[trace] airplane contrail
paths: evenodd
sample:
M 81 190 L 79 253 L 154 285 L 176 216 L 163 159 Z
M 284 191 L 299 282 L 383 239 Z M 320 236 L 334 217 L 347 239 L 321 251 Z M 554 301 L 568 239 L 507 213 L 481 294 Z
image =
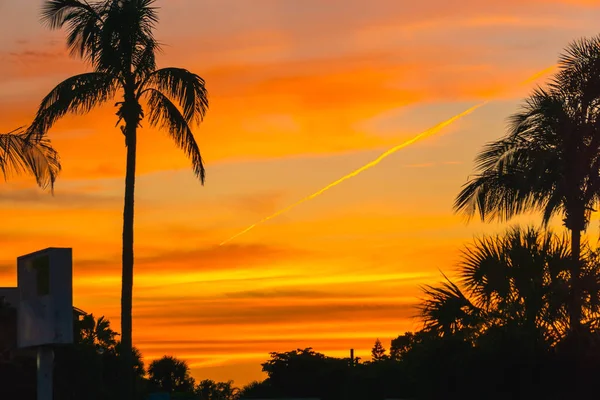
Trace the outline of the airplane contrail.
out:
M 413 144 L 418 141 L 424 139 L 437 133 L 445 127 L 470 114 L 492 100 L 486 100 L 448 119 L 404 142 L 386 151 L 372 161 L 342 177 L 310 195 L 271 215 L 264 218 L 220 243 L 219 247 L 254 229 L 255 227 L 291 210 L 299 205 L 316 197 L 343 182 L 377 165 L 384 159 L 402 149 Z M 532 82 L 555 69 L 558 65 L 554 65 L 550 67 L 538 72 L 520 84 L 526 84 Z
M 486 104 L 489 101 L 484 101 L 446 120 L 408 140 L 386 151 L 372 161 L 324 187 L 316 192 L 271 215 L 266 217 L 226 240 L 220 243 L 221 246 L 248 232 L 257 226 L 265 222 L 291 210 L 297 206 L 318 196 L 337 185 L 359 174 L 364 171 L 377 165 L 384 159 L 402 149 L 418 141 L 435 134 L 447 126 L 467 115 Z

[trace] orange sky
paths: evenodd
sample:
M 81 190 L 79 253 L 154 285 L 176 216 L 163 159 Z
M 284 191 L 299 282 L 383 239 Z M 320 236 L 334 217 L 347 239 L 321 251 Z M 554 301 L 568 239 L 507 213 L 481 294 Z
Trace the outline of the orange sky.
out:
M 165 44 L 160 66 L 183 66 L 206 78 L 212 104 L 205 123 L 195 131 L 209 170 L 205 188 L 193 178 L 188 162 L 163 133 L 145 130 L 141 133 L 136 208 L 136 275 L 134 297 L 134 340 L 148 361 L 167 353 L 189 360 L 196 378 L 233 379 L 240 385 L 262 376 L 259 363 L 267 359 L 269 351 L 285 351 L 307 346 L 331 355 L 344 356 L 352 346 L 363 359 L 378 336 L 389 348 L 389 339 L 420 324 L 413 318 L 420 285 L 440 279 L 439 269 L 452 273 L 461 246 L 474 235 L 504 229 L 499 225 L 466 224 L 451 212 L 452 201 L 471 170 L 473 158 L 482 144 L 501 135 L 507 118 L 528 90 L 518 83 L 556 62 L 558 52 L 573 38 L 597 33 L 600 9 L 595 0 L 510 0 L 501 2 L 424 0 L 416 3 L 393 0 L 162 0 L 158 37 Z M 15 257 L 48 246 L 74 247 L 74 305 L 97 315 L 107 315 L 118 330 L 120 283 L 120 238 L 125 148 L 122 135 L 115 127 L 114 110 L 109 106 L 84 117 L 70 117 L 61 122 L 49 133 L 62 157 L 64 170 L 53 197 L 36 189 L 30 179 L 14 180 L 1 186 L 0 286 L 15 285 Z M 81 62 L 67 58 L 61 32 L 50 33 L 38 24 L 39 2 L 0 1 L 0 100 L 3 132 L 28 123 L 42 97 L 61 79 L 88 69 Z M 497 99 L 439 134 L 395 154 L 369 170 L 220 248 L 217 244 L 264 217 L 299 200 L 376 157 L 379 153 L 490 97 Z

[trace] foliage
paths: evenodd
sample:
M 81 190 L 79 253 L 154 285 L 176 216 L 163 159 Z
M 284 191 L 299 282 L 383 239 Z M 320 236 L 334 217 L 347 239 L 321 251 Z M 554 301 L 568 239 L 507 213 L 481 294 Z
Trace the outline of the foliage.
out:
M 455 208 L 470 217 L 478 213 L 482 220 L 506 220 L 528 211 L 539 211 L 547 225 L 553 216 L 562 216 L 565 227 L 571 231 L 572 261 L 570 265 L 571 294 L 568 300 L 571 332 L 580 333 L 584 310 L 581 276 L 580 249 L 581 232 L 586 230 L 592 213 L 600 201 L 600 77 L 600 36 L 573 42 L 560 57 L 559 68 L 547 88 L 536 88 L 525 102 L 521 110 L 510 118 L 508 133 L 502 138 L 487 145 L 476 159 L 476 174 L 465 185 L 455 201 Z
M 26 173 L 34 176 L 38 185 L 42 188 L 54 188 L 54 184 L 61 168 L 58 154 L 47 138 L 38 138 L 34 140 L 29 140 L 28 135 L 21 127 L 8 133 L 0 134 L 0 168 L 5 180 L 16 174 Z
M 600 332 L 597 327 L 599 319 L 600 274 L 599 253 L 584 242 L 581 260 L 581 279 L 584 296 L 582 300 L 585 331 L 577 340 L 578 352 L 574 352 L 569 331 L 569 316 L 566 304 L 570 291 L 569 271 L 571 263 L 570 244 L 567 238 L 534 228 L 512 228 L 505 234 L 478 239 L 464 250 L 459 267 L 459 284 L 454 284 L 448 280 L 440 285 L 427 287 L 421 309 L 425 327 L 419 341 L 413 333 L 397 338 L 392 344 L 394 359 L 404 362 L 413 373 L 435 373 L 436 381 L 444 374 L 422 364 L 433 360 L 432 349 L 438 354 L 435 358 L 449 364 L 444 366 L 445 370 L 469 371 L 470 376 L 453 376 L 453 381 L 474 386 L 470 379 L 476 379 L 477 384 L 495 388 L 494 392 L 513 397 L 535 392 L 535 387 L 543 379 L 540 375 L 564 371 L 565 383 L 573 379 L 577 370 L 588 373 L 600 364 L 600 357 L 585 361 L 583 370 L 578 370 L 581 360 L 580 355 L 598 351 Z M 459 392 L 458 388 L 453 389 L 440 381 L 438 385 L 448 391 Z M 474 365 L 486 365 L 487 372 L 474 370 Z M 503 377 L 503 384 L 489 374 Z M 447 304 L 462 304 L 464 307 L 448 307 Z M 559 361 L 570 361 L 559 368 Z M 564 370 L 566 365 L 570 365 L 571 371 Z
M 204 80 L 199 76 L 185 69 L 172 67 L 157 69 L 155 54 L 160 48 L 154 34 L 158 18 L 156 0 L 45 0 L 42 9 L 42 21 L 51 29 L 67 29 L 67 45 L 72 55 L 82 59 L 92 66 L 92 71 L 67 78 L 53 89 L 43 98 L 35 117 L 28 129 L 28 137 L 40 141 L 58 120 L 68 114 L 82 115 L 116 97 L 121 98 L 116 103 L 117 124 L 124 136 L 127 149 L 124 206 L 123 215 L 121 321 L 124 368 L 122 373 L 127 384 L 123 391 L 123 398 L 129 398 L 133 395 L 134 373 L 132 369 L 132 319 L 134 211 L 137 133 L 142 121 L 146 116 L 149 126 L 165 130 L 175 143 L 191 161 L 194 174 L 204 183 L 205 173 L 203 160 L 191 126 L 201 123 L 208 108 L 208 98 Z
M 153 361 L 148 368 L 149 381 L 156 389 L 170 393 L 194 393 L 194 380 L 190 375 L 190 370 L 188 364 L 184 361 L 171 356 L 163 356 L 162 358 Z
M 121 393 L 124 384 L 123 377 L 119 372 L 122 368 L 123 360 L 120 349 L 121 345 L 115 338 L 119 335 L 111 328 L 109 320 L 102 316 L 97 319 L 91 314 L 79 313 L 74 313 L 74 345 L 55 349 L 55 399 L 85 398 L 95 400 L 113 399 Z M 133 361 L 136 380 L 137 394 L 141 395 L 145 371 L 141 354 L 138 349 L 133 348 Z
M 376 341 L 371 351 L 372 361 L 376 362 L 379 361 L 385 360 L 387 358 L 386 351 L 381 342 L 378 338 Z
M 210 380 L 203 380 L 196 386 L 195 392 L 198 400 L 236 400 L 240 390 L 233 386 L 233 381 L 223 382 L 217 382 Z
M 110 328 L 110 322 L 102 316 L 96 320 L 92 314 L 87 314 L 82 316 L 82 318 L 75 321 L 75 342 L 83 345 L 94 346 L 101 350 L 115 349 L 113 348 L 117 345 L 116 338 L 118 334 Z
M 269 383 L 265 380 L 266 381 L 254 381 L 248 384 L 241 389 L 239 393 L 239 397 L 243 399 L 264 399 L 274 397 L 275 392 Z
M 443 283 L 439 286 L 429 286 L 425 288 L 426 297 L 420 307 L 426 330 L 434 331 L 441 336 L 460 335 L 469 340 L 474 340 L 483 332 L 492 327 L 503 326 L 516 326 L 528 331 L 551 346 L 566 338 L 568 327 L 568 311 L 565 305 L 569 295 L 569 281 L 568 276 L 571 259 L 568 239 L 533 228 L 526 229 L 512 228 L 506 234 L 479 239 L 465 249 L 459 266 L 460 286 L 449 281 Z M 599 254 L 586 243 L 582 255 L 582 279 L 585 296 L 583 306 L 585 326 L 590 326 L 599 318 L 600 288 Z
M 423 330 L 415 333 L 411 332 L 407 332 L 404 334 L 399 336 L 391 341 L 390 352 L 390 359 L 397 361 L 401 361 L 406 355 L 410 350 L 416 347 L 429 337 L 432 336 L 431 331 Z

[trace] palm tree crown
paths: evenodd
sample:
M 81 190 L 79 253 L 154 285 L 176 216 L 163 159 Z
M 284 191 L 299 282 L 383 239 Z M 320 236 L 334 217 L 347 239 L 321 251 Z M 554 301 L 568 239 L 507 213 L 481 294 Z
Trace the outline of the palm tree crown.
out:
M 550 346 L 565 338 L 569 325 L 567 304 L 569 293 L 568 274 L 571 258 L 568 239 L 533 228 L 524 229 L 512 228 L 505 234 L 478 239 L 464 250 L 459 265 L 459 283 L 455 284 L 449 280 L 437 285 L 424 287 L 425 297 L 420 309 L 426 330 L 432 331 L 441 336 L 457 335 L 472 340 L 494 327 L 517 326 L 531 333 L 538 332 Z M 585 244 L 581 276 L 586 299 L 583 303 L 583 322 L 590 326 L 597 324 L 600 313 L 600 272 L 598 268 L 598 253 Z
M 587 227 L 592 213 L 600 199 L 600 36 L 575 42 L 570 45 L 560 59 L 560 69 L 546 89 L 537 88 L 527 100 L 520 111 L 511 117 L 508 132 L 505 137 L 486 146 L 476 159 L 476 175 L 467 182 L 455 200 L 455 209 L 470 217 L 478 213 L 482 220 L 505 220 L 527 211 L 538 211 L 542 213 L 544 224 L 548 223 L 554 216 L 561 215 L 565 225 L 572 233 L 571 243 L 573 260 L 570 273 L 572 281 L 571 324 L 574 331 L 578 329 L 581 318 L 581 295 L 579 286 L 581 234 Z
M 204 183 L 205 171 L 201 155 L 190 125 L 201 122 L 208 108 L 207 92 L 202 78 L 183 68 L 168 68 L 156 69 L 155 52 L 160 48 L 152 33 L 158 18 L 152 0 L 111 0 L 91 3 L 75 0 L 52 0 L 45 3 L 43 11 L 43 19 L 53 30 L 67 26 L 68 34 L 67 42 L 72 54 L 83 58 L 93 65 L 95 71 L 70 77 L 58 85 L 42 100 L 37 114 L 29 129 L 30 134 L 44 135 L 58 119 L 69 113 L 84 114 L 118 95 L 123 96 L 123 101 L 116 103 L 117 108 L 118 124 L 122 121 L 140 123 L 144 116 L 143 108 L 140 103 L 145 100 L 150 126 L 164 128 L 191 160 L 194 172 Z

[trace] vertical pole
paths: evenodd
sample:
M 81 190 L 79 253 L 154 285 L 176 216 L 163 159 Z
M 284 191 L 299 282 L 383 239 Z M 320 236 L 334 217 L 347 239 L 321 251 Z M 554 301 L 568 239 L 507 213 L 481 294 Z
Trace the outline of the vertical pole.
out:
M 53 400 L 53 376 L 54 356 L 53 349 L 48 346 L 39 346 L 37 354 L 37 400 Z
M 354 356 L 354 350 L 352 347 L 350 350 L 350 369 L 348 370 L 347 383 L 345 389 L 345 399 L 348 400 L 351 398 L 352 386 L 352 381 L 354 378 L 353 370 L 354 366 L 355 359 Z

